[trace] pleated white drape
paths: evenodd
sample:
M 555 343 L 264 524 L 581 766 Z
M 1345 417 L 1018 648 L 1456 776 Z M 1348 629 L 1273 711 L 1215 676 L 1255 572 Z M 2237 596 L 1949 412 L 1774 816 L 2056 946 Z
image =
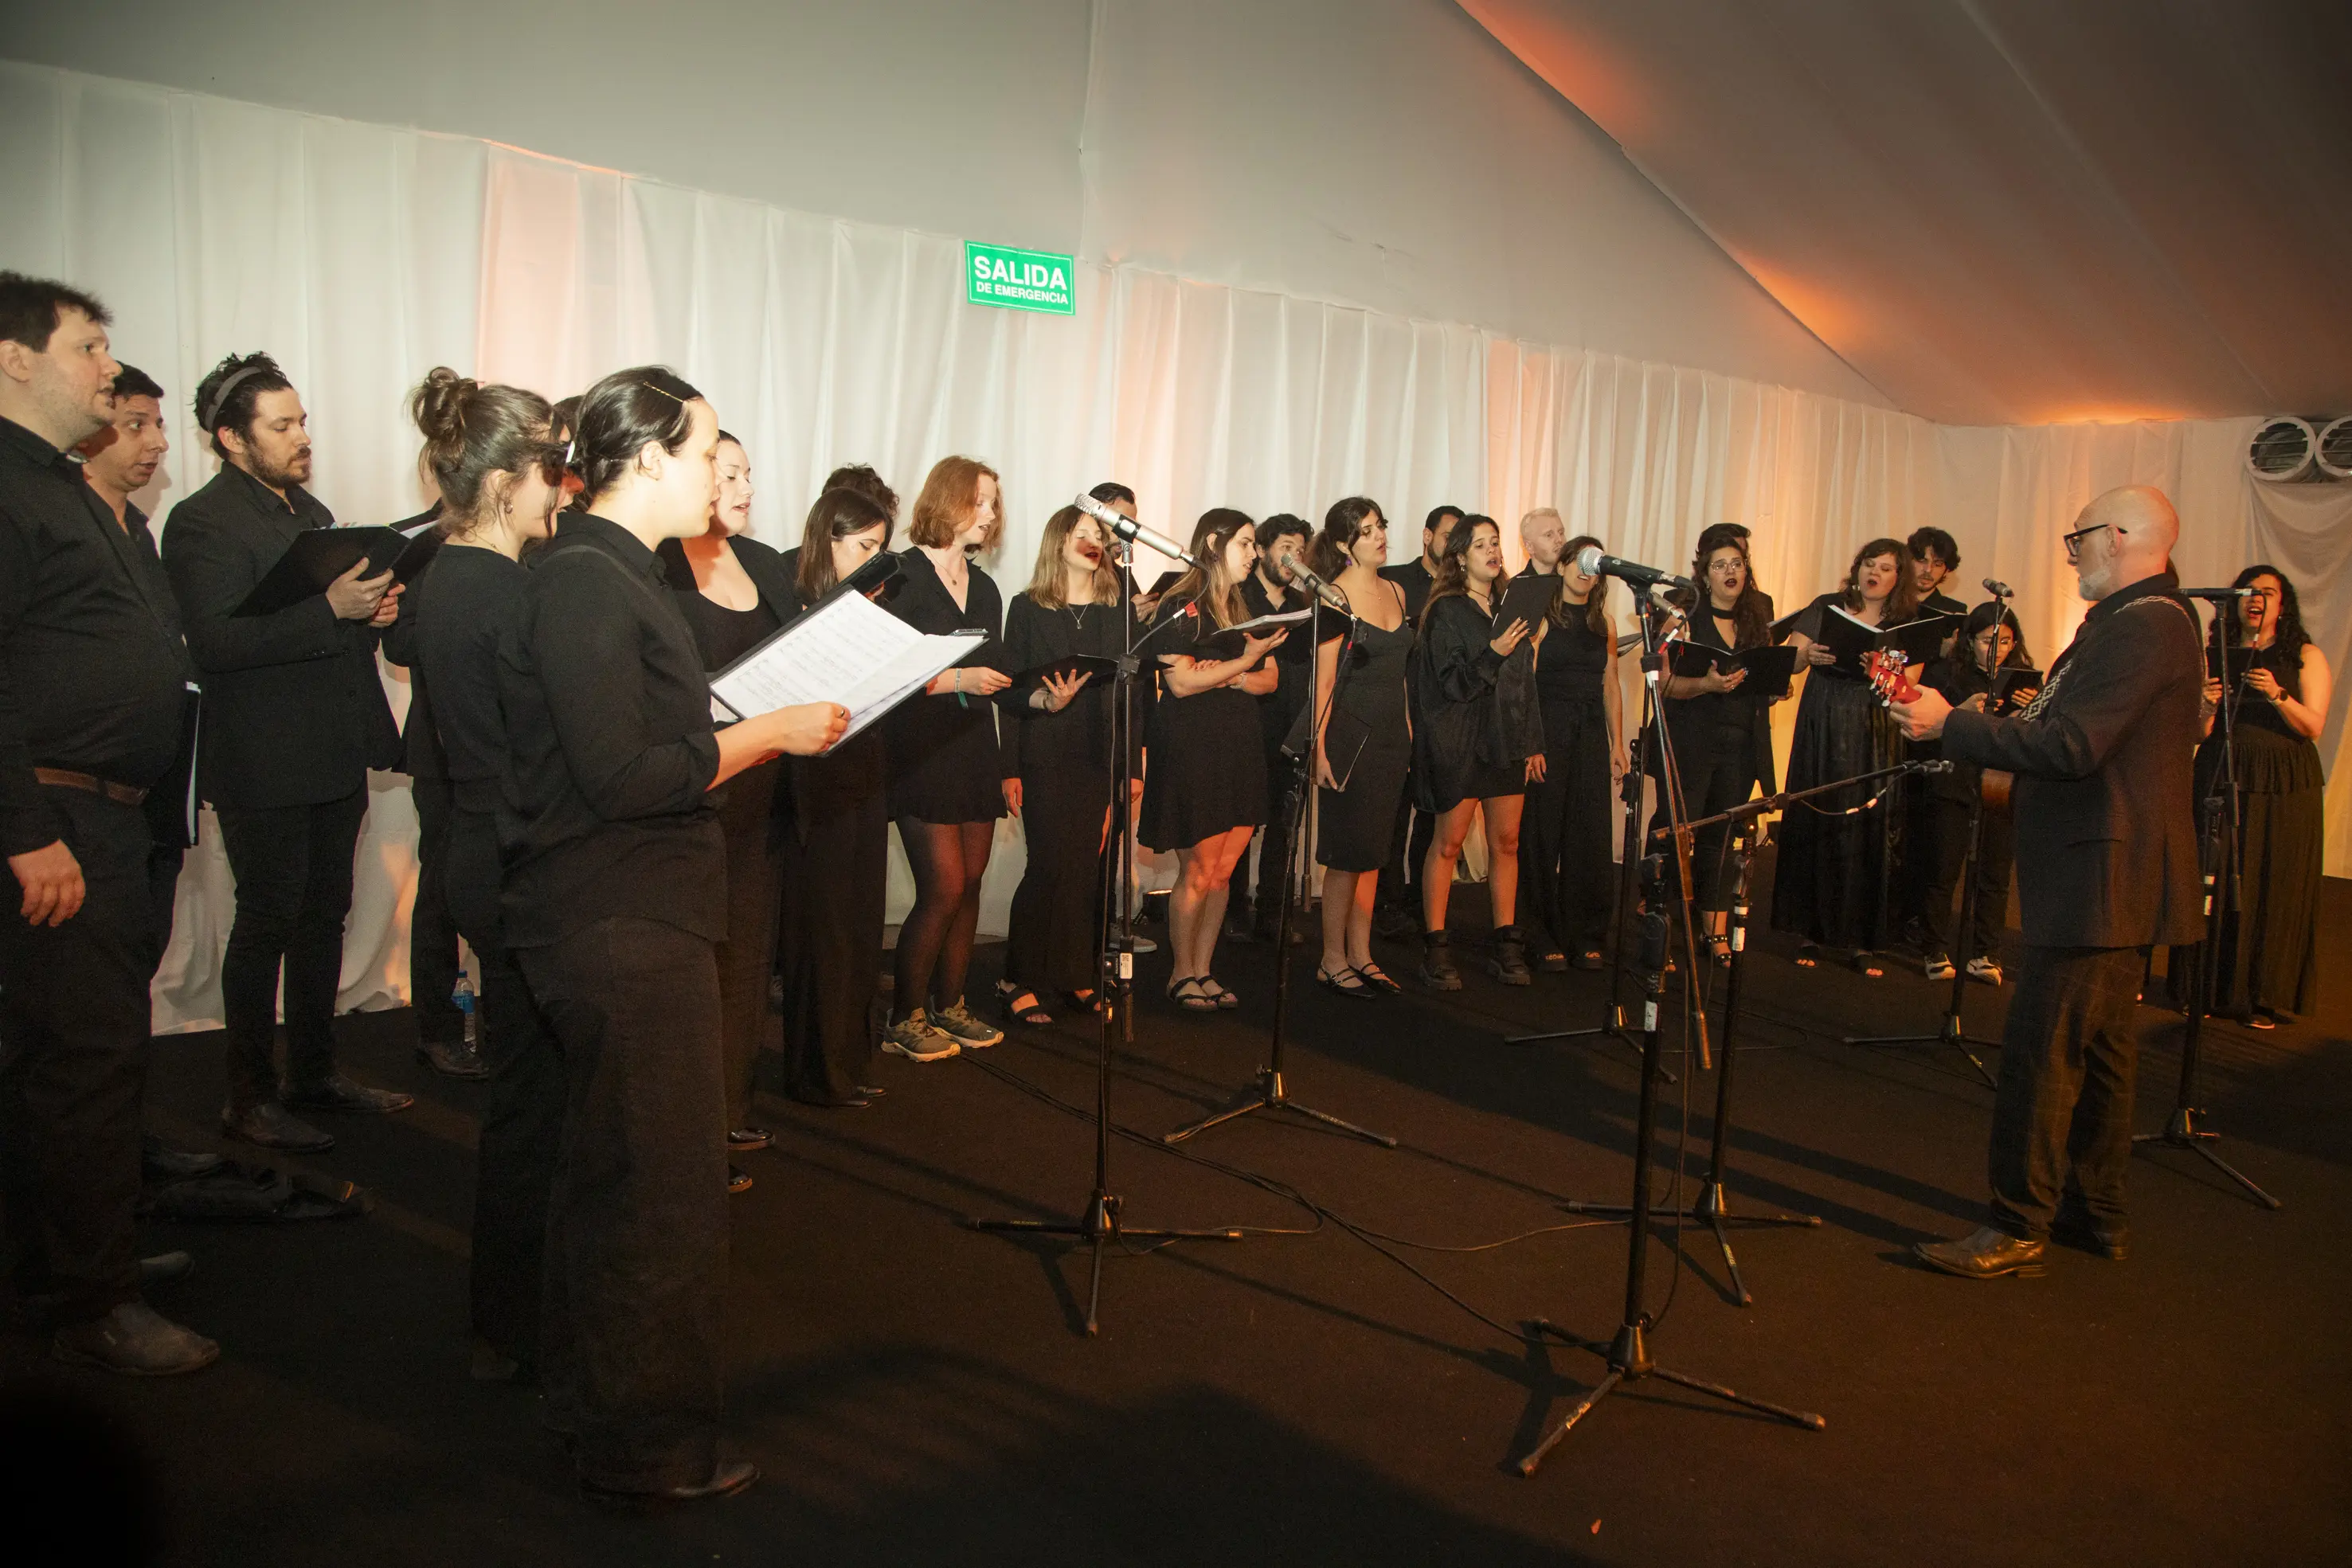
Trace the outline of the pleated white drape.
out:
M 226 351 L 267 348 L 288 367 L 311 410 L 320 495 L 347 522 L 380 522 L 416 510 L 415 441 L 403 397 L 436 362 L 561 395 L 624 363 L 667 361 L 705 391 L 754 460 L 756 533 L 787 547 L 823 474 L 842 461 L 869 461 L 909 497 L 938 457 L 967 452 L 1003 472 L 1010 528 L 989 567 L 1009 592 L 1026 582 L 1045 518 L 1078 489 L 1112 476 L 1137 489 L 1146 518 L 1181 536 L 1208 506 L 1318 516 L 1341 495 L 1371 494 L 1397 520 L 1401 557 L 1426 509 L 1446 501 L 1514 520 L 1541 504 L 1633 559 L 1684 562 L 1700 528 L 1727 518 L 1755 528 L 1759 579 L 1790 604 L 1834 580 L 1861 540 L 1936 521 L 1961 538 L 1967 575 L 2012 582 L 2038 652 L 2055 651 L 2079 614 L 2053 536 L 2091 493 L 2130 478 L 2164 484 L 2183 504 L 2191 573 L 2211 579 L 2268 549 L 2293 571 L 2332 574 L 2346 537 L 2344 491 L 2315 491 L 2279 512 L 2261 507 L 2239 465 L 2245 423 L 1954 431 L 1894 412 L 1708 373 L 1082 261 L 1076 317 L 1055 319 L 965 306 L 960 240 L 768 208 L 488 144 L 1 63 L 0 265 L 76 279 L 110 302 L 118 352 L 168 387 L 175 445 L 150 507 L 163 513 L 212 473 L 186 402 L 203 370 Z M 404 1001 L 415 818 L 401 779 L 375 779 L 346 948 L 344 1007 Z M 209 829 L 182 883 L 179 930 L 155 993 L 158 1029 L 197 1027 L 218 1018 L 217 963 L 231 890 L 216 832 Z M 985 891 L 983 925 L 998 930 L 1021 864 L 1017 827 L 1007 822 Z M 2305 579 L 2306 618 L 2335 656 L 2352 618 L 2323 577 Z M 2331 827 L 2352 807 L 2334 791 Z

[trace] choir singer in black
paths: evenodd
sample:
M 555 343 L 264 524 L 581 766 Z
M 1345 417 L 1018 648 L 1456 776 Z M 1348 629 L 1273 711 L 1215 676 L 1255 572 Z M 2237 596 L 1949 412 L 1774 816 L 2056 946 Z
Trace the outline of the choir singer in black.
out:
M 1948 759 L 2012 771 L 2024 949 L 2016 996 L 2007 1017 L 1989 1159 L 1990 1221 L 1958 1241 L 1919 1243 L 1915 1251 L 1929 1267 L 1965 1278 L 1988 1279 L 2038 1266 L 2052 1235 L 2119 1260 L 2127 1249 L 2125 1197 L 2137 1053 L 2133 1014 L 2148 946 L 2193 941 L 2202 925 L 2191 773 L 2204 673 L 2198 621 L 2168 562 L 2179 523 L 2169 501 L 2157 489 L 2128 486 L 2091 501 L 2063 541 L 2090 612 L 2032 703 L 2013 718 L 1954 708 L 1932 688 L 1894 712 L 1912 739 L 1941 738 Z
M 190 669 L 174 602 L 154 556 L 85 482 L 68 451 L 109 424 L 118 366 L 108 350 L 107 311 L 91 297 L 60 284 L 0 272 L 0 842 L 11 878 L 0 886 L 0 1189 L 8 1306 L 55 1325 L 54 1355 L 141 1376 L 196 1371 L 218 1357 L 216 1343 L 163 1318 L 144 1302 L 133 1216 L 141 1186 L 141 1092 L 150 1041 L 149 978 L 154 967 L 145 793 L 163 779 L 180 747 Z
M 663 539 L 704 533 L 715 496 L 716 414 L 693 387 L 664 369 L 615 371 L 582 396 L 568 465 L 584 484 L 583 501 L 535 564 L 500 654 L 499 690 L 509 746 L 499 827 L 505 862 L 503 932 L 564 1059 L 569 1106 L 550 1207 L 541 1351 L 550 1426 L 569 1437 L 583 1492 L 619 1507 L 727 1495 L 751 1484 L 757 1469 L 719 1454 L 723 1378 L 720 1334 L 729 1246 L 721 1120 L 725 1091 L 716 946 L 727 936 L 726 845 L 709 790 L 774 755 L 822 751 L 845 730 L 846 712 L 829 703 L 781 709 L 715 730 L 701 654 L 654 550 Z

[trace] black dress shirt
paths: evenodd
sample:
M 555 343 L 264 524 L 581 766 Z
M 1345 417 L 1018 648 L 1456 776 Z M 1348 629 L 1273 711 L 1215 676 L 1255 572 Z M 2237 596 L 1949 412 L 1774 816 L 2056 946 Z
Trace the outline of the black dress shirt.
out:
M 1269 655 L 1276 664 L 1277 688 L 1257 697 L 1262 727 L 1270 751 L 1283 743 L 1307 700 L 1313 644 L 1310 624 L 1292 626 L 1285 642 Z M 1304 591 L 1286 587 L 1278 602 L 1254 570 L 1240 585 L 1241 597 L 1250 618 L 1293 612 L 1308 606 Z M 1326 625 L 1338 618 L 1327 617 Z
M 343 800 L 365 787 L 367 769 L 397 767 L 401 746 L 375 663 L 379 632 L 364 622 L 339 619 L 321 592 L 270 615 L 239 616 L 233 612 L 306 529 L 335 526 L 330 509 L 297 485 L 281 497 L 234 465 L 225 465 L 212 481 L 173 508 L 161 549 L 204 687 L 204 737 L 197 758 L 199 789 L 217 806 L 261 810 Z
M 444 778 L 446 770 L 434 716 L 428 684 L 417 664 L 417 619 L 425 579 L 429 575 L 430 562 L 405 584 L 394 624 L 383 632 L 381 648 L 386 662 L 410 670 L 410 702 L 402 728 L 402 770 L 413 778 Z M 390 525 L 404 533 L 435 520 L 440 513 L 437 504 L 433 509 Z
M 604 918 L 625 916 L 665 922 L 716 942 L 727 935 L 725 845 L 708 790 L 719 766 L 709 693 L 698 646 L 673 598 L 656 554 L 621 527 L 590 513 L 567 513 L 559 537 L 534 557 L 528 583 L 499 653 L 498 685 L 509 750 L 499 827 L 507 873 L 502 900 L 506 941 L 516 949 L 549 945 Z
M 1433 578 L 1423 559 L 1417 555 L 1412 560 L 1402 566 L 1383 567 L 1381 571 L 1381 577 L 1399 585 L 1405 596 L 1408 622 L 1418 627 L 1423 611 L 1433 583 Z
M 413 698 L 407 747 L 412 760 L 428 747 L 436 775 L 448 779 L 457 803 L 471 811 L 494 812 L 499 801 L 508 753 L 508 737 L 499 683 L 499 653 L 521 602 L 530 575 L 523 566 L 493 549 L 465 545 L 445 545 L 412 585 L 411 594 L 404 598 L 402 624 L 409 628 L 415 690 L 433 694 L 425 722 L 421 726 Z M 407 606 L 411 597 L 417 606 L 413 617 Z
M 163 779 L 180 748 L 191 666 L 182 638 L 177 611 L 143 519 L 133 508 L 124 528 L 86 482 L 79 464 L 20 425 L 0 419 L 0 853 L 23 854 L 61 841 L 65 821 L 33 777 L 36 766 L 71 769 L 140 789 Z

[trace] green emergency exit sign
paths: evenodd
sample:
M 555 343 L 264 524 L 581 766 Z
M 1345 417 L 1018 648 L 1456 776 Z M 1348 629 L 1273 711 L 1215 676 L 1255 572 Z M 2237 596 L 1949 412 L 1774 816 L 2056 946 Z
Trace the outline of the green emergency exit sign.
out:
M 1059 314 L 1074 314 L 1074 257 L 1067 256 L 966 242 L 967 301 L 974 304 Z

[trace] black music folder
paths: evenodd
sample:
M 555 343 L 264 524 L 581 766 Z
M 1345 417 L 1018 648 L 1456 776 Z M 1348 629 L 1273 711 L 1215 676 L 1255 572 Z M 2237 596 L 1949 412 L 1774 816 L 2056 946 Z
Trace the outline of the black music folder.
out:
M 1747 670 L 1749 675 L 1738 689 L 1740 693 L 1775 699 L 1787 697 L 1797 662 L 1797 650 L 1793 645 L 1776 644 L 1731 652 L 1706 644 L 1684 642 L 1675 645 L 1672 674 L 1687 678 L 1702 678 L 1712 671 Z
M 1497 636 L 1516 620 L 1525 620 L 1530 636 L 1542 623 L 1559 592 L 1559 580 L 1556 575 L 1543 574 L 1508 578 L 1505 591 L 1496 599 L 1492 623 Z
M 1985 711 L 1991 716 L 2008 716 L 2021 711 L 2043 685 L 2044 677 L 2041 670 L 2029 667 L 2003 666 L 1994 672 Z
M 1907 664 L 1922 664 L 1937 655 L 1945 639 L 1957 628 L 1960 618 L 1948 613 L 1927 614 L 1892 627 L 1874 627 L 1846 612 L 1842 606 L 1832 604 L 1822 608 L 1817 641 L 1832 652 L 1836 665 L 1850 674 L 1862 674 L 1865 656 L 1874 651 L 1899 650 Z
M 1072 654 L 1035 665 L 1013 674 L 1009 687 L 1001 700 L 1017 706 L 1026 706 L 1035 692 L 1045 688 L 1048 679 L 1084 674 L 1093 678 L 1089 683 L 1107 682 L 1115 677 L 1118 665 L 1118 659 L 1099 655 Z
M 1266 614 L 1218 631 L 1202 630 L 1191 645 L 1164 648 L 1161 657 L 1184 656 L 1213 662 L 1241 657 L 1245 652 L 1245 639 L 1295 630 L 1311 619 L 1311 609 Z
M 273 614 L 321 593 L 362 559 L 369 563 L 366 578 L 392 570 L 396 582 L 404 584 L 433 558 L 441 543 L 437 530 L 428 526 L 409 536 L 385 525 L 310 529 L 297 536 L 282 556 L 232 613 L 244 617 Z

